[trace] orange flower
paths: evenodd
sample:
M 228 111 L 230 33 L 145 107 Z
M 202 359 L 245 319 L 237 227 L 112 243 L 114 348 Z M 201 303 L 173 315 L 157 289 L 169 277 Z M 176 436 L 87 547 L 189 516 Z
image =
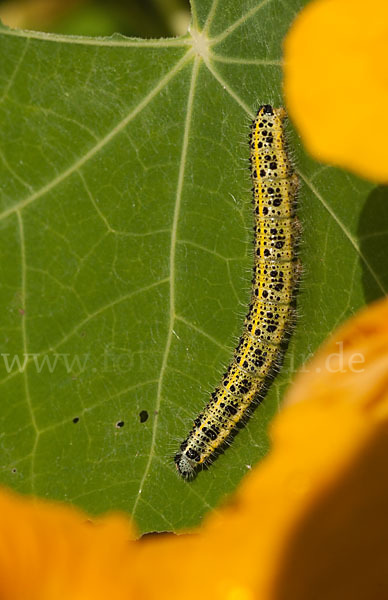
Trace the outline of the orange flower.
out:
M 386 576 L 386 550 L 388 538 L 386 465 L 388 453 L 388 298 L 365 310 L 343 327 L 323 347 L 298 377 L 288 396 L 285 407 L 272 426 L 273 448 L 267 458 L 246 477 L 238 491 L 221 510 L 209 516 L 205 524 L 192 535 L 155 537 L 134 541 L 134 530 L 125 516 L 111 515 L 92 523 L 85 515 L 69 507 L 23 498 L 5 491 L 0 494 L 0 598 L 7 600 L 89 600 L 133 598 L 137 600 L 184 598 L 188 600 L 206 597 L 223 600 L 320 600 L 388 598 L 388 580 Z
M 314 0 L 300 13 L 287 35 L 284 46 L 284 90 L 289 113 L 298 128 L 309 151 L 319 160 L 344 167 L 364 177 L 381 182 L 388 182 L 388 155 L 386 142 L 388 135 L 388 77 L 387 73 L 388 55 L 388 3 L 384 0 Z

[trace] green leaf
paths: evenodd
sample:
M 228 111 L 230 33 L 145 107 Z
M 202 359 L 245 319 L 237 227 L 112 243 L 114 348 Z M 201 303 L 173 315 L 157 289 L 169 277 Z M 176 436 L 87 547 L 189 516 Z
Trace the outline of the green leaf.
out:
M 172 458 L 230 359 L 248 302 L 252 263 L 252 217 L 247 137 L 251 120 L 260 103 L 282 104 L 281 43 L 303 0 L 208 1 L 192 2 L 193 19 L 189 35 L 173 40 L 136 40 L 117 35 L 107 38 L 80 38 L 0 29 L 0 132 L 1 316 L 2 482 L 20 491 L 71 501 L 94 513 L 117 508 L 132 514 L 141 531 L 176 529 L 196 525 L 267 451 L 266 430 L 294 373 L 333 329 L 366 302 L 386 292 L 388 280 L 384 265 L 387 236 L 387 192 L 336 169 L 318 164 L 305 155 L 297 136 L 290 126 L 290 144 L 301 183 L 299 213 L 303 228 L 300 252 L 304 273 L 298 299 L 299 317 L 282 368 L 262 405 L 223 455 L 189 485 L 178 478 Z

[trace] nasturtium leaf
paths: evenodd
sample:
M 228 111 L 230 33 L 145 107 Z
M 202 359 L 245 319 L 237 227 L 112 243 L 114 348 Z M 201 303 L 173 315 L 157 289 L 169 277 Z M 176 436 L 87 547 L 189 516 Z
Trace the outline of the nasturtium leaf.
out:
M 172 458 L 231 357 L 249 300 L 253 245 L 248 136 L 250 123 L 260 103 L 282 106 L 282 40 L 304 0 L 193 1 L 191 30 L 182 38 L 162 40 L 129 39 L 119 35 L 96 39 L 0 29 L 0 248 L 1 314 L 0 361 L 2 482 L 22 492 L 72 502 L 95 514 L 116 508 L 131 513 L 141 531 L 173 530 L 197 524 L 267 451 L 266 428 L 296 370 L 336 326 L 366 302 L 384 293 L 388 286 L 384 264 L 387 233 L 387 192 L 339 170 L 318 164 L 305 155 L 298 136 L 289 125 L 289 145 L 300 180 L 299 214 L 303 229 L 299 252 L 304 269 L 298 300 L 298 317 L 282 369 L 265 399 L 225 453 L 191 484 L 178 478 Z

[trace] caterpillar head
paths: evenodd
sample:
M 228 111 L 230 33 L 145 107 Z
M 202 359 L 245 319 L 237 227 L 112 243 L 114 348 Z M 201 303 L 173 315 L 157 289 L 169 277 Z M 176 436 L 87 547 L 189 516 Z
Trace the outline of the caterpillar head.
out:
M 191 480 L 195 477 L 197 469 L 197 463 L 193 460 L 187 457 L 185 453 L 178 453 L 174 459 L 176 466 L 178 472 L 183 479 L 187 480 Z

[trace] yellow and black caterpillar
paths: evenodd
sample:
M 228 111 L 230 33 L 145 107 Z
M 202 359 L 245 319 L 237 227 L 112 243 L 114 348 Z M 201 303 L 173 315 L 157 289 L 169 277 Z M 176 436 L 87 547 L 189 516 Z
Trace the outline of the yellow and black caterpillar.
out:
M 293 171 L 286 152 L 283 125 L 286 114 L 284 109 L 263 105 L 259 109 L 250 134 L 250 153 L 255 221 L 255 256 L 252 295 L 242 334 L 229 367 L 202 413 L 195 419 L 193 428 L 175 456 L 175 461 L 178 472 L 186 480 L 192 479 L 200 467 L 210 462 L 216 452 L 247 414 L 257 398 L 264 394 L 268 377 L 273 372 L 281 353 L 281 346 L 293 315 L 292 301 L 297 280 L 298 265 L 295 255 L 295 240 L 297 229 L 295 213 L 295 200 L 299 181 Z

